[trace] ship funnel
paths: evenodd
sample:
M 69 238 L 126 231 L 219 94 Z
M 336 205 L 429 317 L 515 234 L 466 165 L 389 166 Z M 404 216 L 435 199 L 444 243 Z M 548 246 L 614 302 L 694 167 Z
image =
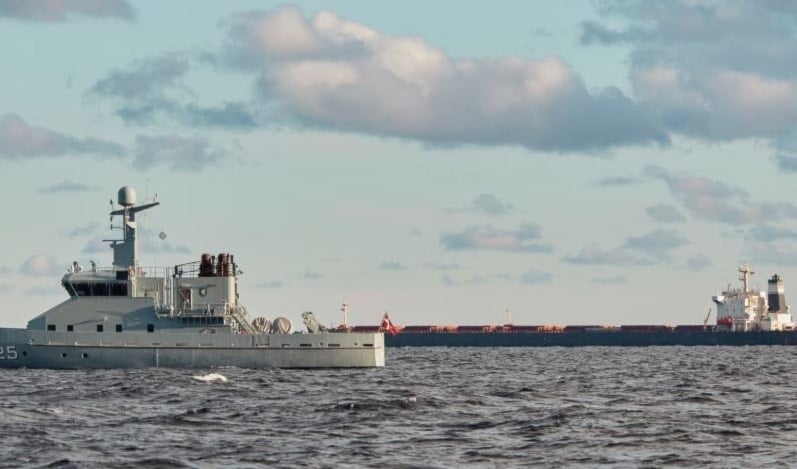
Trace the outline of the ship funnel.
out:
M 776 273 L 768 281 L 768 312 L 779 313 L 787 313 L 787 307 L 785 299 L 785 292 L 782 280 Z

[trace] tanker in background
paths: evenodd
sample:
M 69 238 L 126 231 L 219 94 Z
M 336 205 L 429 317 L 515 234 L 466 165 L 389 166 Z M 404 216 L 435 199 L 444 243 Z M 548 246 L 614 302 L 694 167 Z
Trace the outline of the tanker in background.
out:
M 634 346 L 765 345 L 797 345 L 797 331 L 786 301 L 784 285 L 777 273 L 769 279 L 767 292 L 749 289 L 750 278 L 754 273 L 747 263 L 739 267 L 740 288 L 731 288 L 729 283 L 727 290 L 711 298 L 717 309 L 716 324 L 708 324 L 711 309 L 702 324 L 678 325 L 513 325 L 417 325 L 401 326 L 394 324 L 386 312 L 379 326 L 353 326 L 346 329 L 358 332 L 384 332 L 386 347 L 420 346 L 466 346 L 485 347 L 508 346 Z

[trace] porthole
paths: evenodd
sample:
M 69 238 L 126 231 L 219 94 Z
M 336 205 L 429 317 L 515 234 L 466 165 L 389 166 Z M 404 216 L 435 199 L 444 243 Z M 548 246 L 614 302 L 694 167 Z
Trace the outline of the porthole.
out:
M 83 354 L 82 352 L 82 358 L 88 358 L 88 354 L 84 352 Z
M 26 356 L 27 354 L 27 352 L 26 351 L 22 351 L 21 354 L 22 356 Z
M 62 352 L 61 355 L 62 358 L 66 358 L 67 357 L 67 353 L 66 352 Z

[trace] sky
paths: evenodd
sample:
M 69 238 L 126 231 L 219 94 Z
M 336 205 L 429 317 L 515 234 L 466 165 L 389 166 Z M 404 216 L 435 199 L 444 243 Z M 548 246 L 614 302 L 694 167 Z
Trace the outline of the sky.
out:
M 140 215 L 141 264 L 149 267 L 198 261 L 202 253 L 232 252 L 240 268 L 240 298 L 253 316 L 285 316 L 300 324 L 300 313 L 312 310 L 323 324 L 341 323 L 340 303 L 347 301 L 351 324 L 378 324 L 385 310 L 400 324 L 702 324 L 714 295 L 736 280 L 739 263 L 750 262 L 755 270 L 753 285 L 763 289 L 772 273 L 783 277 L 788 300 L 797 272 L 797 3 L 772 1 L 642 0 L 455 2 L 272 2 L 268 1 L 0 0 L 0 211 L 0 325 L 16 327 L 67 297 L 59 282 L 71 261 L 109 266 L 113 257 L 106 241 L 122 235 L 109 224 L 109 202 L 123 185 L 136 188 L 140 202 L 158 198 L 161 205 Z

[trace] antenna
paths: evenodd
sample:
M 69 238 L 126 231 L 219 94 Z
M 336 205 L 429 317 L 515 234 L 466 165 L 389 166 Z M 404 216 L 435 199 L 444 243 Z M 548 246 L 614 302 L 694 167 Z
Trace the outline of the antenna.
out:
M 505 312 L 505 320 L 507 321 L 504 323 L 508 325 L 513 323 L 511 323 L 511 313 L 509 309 L 505 309 L 504 314 Z
M 344 326 L 348 325 L 347 320 L 348 322 L 348 306 L 349 306 L 346 300 L 344 299 L 343 301 L 340 309 L 343 314 L 343 324 Z
M 743 290 L 745 293 L 748 292 L 750 276 L 756 273 L 752 271 L 749 263 L 745 263 L 739 267 L 739 280 L 743 281 Z

